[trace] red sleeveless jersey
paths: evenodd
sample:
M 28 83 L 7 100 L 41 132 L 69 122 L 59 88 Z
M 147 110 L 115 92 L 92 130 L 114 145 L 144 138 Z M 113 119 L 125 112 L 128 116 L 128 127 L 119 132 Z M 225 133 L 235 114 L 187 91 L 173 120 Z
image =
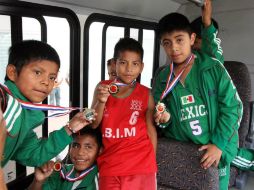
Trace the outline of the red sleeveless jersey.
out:
M 147 134 L 146 117 L 146 113 L 148 105 L 149 95 L 149 89 L 137 82 L 135 88 L 129 97 L 123 98 L 117 98 L 110 95 L 106 103 L 101 124 L 101 130 L 103 137 L 103 142 L 104 148 L 102 153 L 97 160 L 100 176 L 119 176 L 140 174 L 155 173 L 157 170 L 155 153 L 151 142 Z M 112 81 L 101 81 L 105 84 L 108 84 Z

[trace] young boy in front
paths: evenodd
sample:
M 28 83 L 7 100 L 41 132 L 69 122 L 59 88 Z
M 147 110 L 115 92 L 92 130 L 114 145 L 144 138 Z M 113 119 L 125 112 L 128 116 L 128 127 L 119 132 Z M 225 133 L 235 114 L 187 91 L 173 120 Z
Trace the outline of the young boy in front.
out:
M 0 85 L 0 96 L 5 101 L 2 101 L 3 116 L 6 122 L 7 137 L 6 138 L 4 153 L 1 162 L 3 167 L 9 160 L 14 160 L 24 165 L 33 166 L 39 166 L 56 156 L 69 144 L 72 142 L 71 134 L 79 130 L 91 122 L 86 120 L 81 112 L 76 114 L 67 125 L 60 129 L 51 133 L 47 139 L 43 138 L 39 139 L 33 130 L 44 122 L 45 117 L 43 112 L 39 110 L 35 110 L 23 107 L 27 105 L 38 107 L 35 103 L 40 103 L 48 96 L 52 89 L 60 67 L 60 60 L 56 51 L 49 45 L 39 41 L 27 40 L 13 45 L 9 51 L 9 61 L 6 69 L 5 86 Z
M 202 145 L 199 150 L 206 150 L 201 159 L 201 167 L 207 169 L 212 165 L 219 166 L 220 185 L 220 189 L 224 190 L 228 188 L 229 176 L 230 171 L 229 168 L 231 162 L 237 154 L 238 140 L 238 130 L 242 114 L 242 105 L 235 87 L 230 77 L 221 63 L 217 60 L 199 52 L 192 53 L 191 48 L 195 40 L 195 34 L 192 32 L 190 24 L 186 17 L 177 13 L 172 13 L 163 17 L 159 22 L 158 29 L 158 33 L 162 45 L 166 53 L 172 62 L 167 68 L 160 72 L 154 88 L 154 94 L 155 102 L 162 103 L 166 106 L 166 111 L 162 113 L 155 112 L 155 121 L 163 128 L 163 132 L 166 137 L 175 139 L 181 141 L 190 141 L 194 143 Z
M 99 180 L 99 186 L 100 190 L 127 190 L 131 189 L 148 190 L 156 190 L 156 171 L 157 171 L 155 155 L 157 142 L 156 131 L 153 122 L 154 101 L 149 89 L 136 81 L 137 77 L 141 74 L 144 64 L 142 61 L 143 57 L 143 48 L 136 40 L 129 38 L 123 38 L 118 41 L 115 47 L 116 70 L 117 76 L 116 80 L 102 81 L 96 87 L 94 96 L 93 107 L 98 114 L 96 120 L 92 125 L 97 128 L 100 124 L 100 128 L 102 133 L 104 150 L 97 160 L 100 175 Z
M 28 189 L 31 190 L 61 190 L 81 189 L 88 190 L 97 190 L 98 188 L 97 166 L 95 165 L 97 156 L 98 156 L 101 149 L 102 143 L 101 134 L 98 129 L 92 129 L 91 127 L 87 127 L 80 130 L 80 132 L 73 135 L 74 140 L 69 150 L 69 157 L 72 164 L 62 165 L 61 171 L 53 171 L 54 166 L 54 162 L 50 161 L 42 166 L 41 168 L 35 168 L 35 175 L 34 179 L 32 183 Z

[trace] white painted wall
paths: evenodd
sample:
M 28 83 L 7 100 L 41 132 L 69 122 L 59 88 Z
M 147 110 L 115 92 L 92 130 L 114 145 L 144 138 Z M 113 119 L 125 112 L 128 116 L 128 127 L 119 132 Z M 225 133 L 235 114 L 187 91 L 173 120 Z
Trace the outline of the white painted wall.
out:
M 223 46 L 225 60 L 234 61 L 239 61 L 247 64 L 247 66 L 251 75 L 252 87 L 252 99 L 254 99 L 254 36 L 254 0 L 214 0 L 213 5 L 213 18 L 218 22 L 219 26 L 219 36 L 222 41 L 222 48 Z M 200 16 L 200 8 L 191 4 L 187 4 L 183 6 L 178 10 L 188 16 L 191 21 L 198 16 Z

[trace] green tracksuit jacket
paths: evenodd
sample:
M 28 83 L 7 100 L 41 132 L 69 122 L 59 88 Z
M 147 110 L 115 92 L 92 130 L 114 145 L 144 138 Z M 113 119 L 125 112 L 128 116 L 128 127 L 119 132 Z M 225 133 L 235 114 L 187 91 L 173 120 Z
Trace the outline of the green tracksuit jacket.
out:
M 71 190 L 74 183 L 75 182 L 70 182 L 66 180 L 65 180 L 61 177 L 59 172 L 53 172 L 53 173 L 46 181 L 43 185 L 43 190 Z M 98 170 L 96 166 L 88 175 L 83 178 L 81 182 L 75 189 L 90 190 L 97 190 L 98 185 L 97 183 L 98 179 L 97 176 Z M 67 172 L 70 171 L 73 166 L 72 164 L 68 165 L 66 167 Z M 75 177 L 75 172 L 69 177 Z
M 233 160 L 237 153 L 238 141 L 238 135 L 237 130 L 238 130 L 242 114 L 242 104 L 235 87 L 233 84 L 231 79 L 224 67 L 218 60 L 211 58 L 207 55 L 196 52 L 196 57 L 195 62 L 197 69 L 197 75 L 198 77 L 196 81 L 203 100 L 208 113 L 207 117 L 208 121 L 210 143 L 214 144 L 223 151 L 221 162 L 223 165 L 227 165 Z M 163 100 L 171 116 L 171 121 L 165 125 L 169 126 L 163 129 L 165 136 L 179 140 L 186 141 L 191 141 L 191 139 L 179 139 L 177 132 L 170 126 L 175 125 L 175 127 L 181 123 L 181 114 L 179 114 L 180 106 L 180 101 L 175 99 L 177 93 L 174 88 Z M 153 93 L 155 102 L 158 102 L 163 91 L 166 85 L 166 81 L 170 71 L 169 66 L 162 70 L 159 74 L 155 84 Z
M 4 113 L 4 118 L 6 121 L 7 129 L 9 133 L 6 139 L 4 153 L 2 163 L 2 167 L 10 160 L 14 160 L 24 165 L 29 166 L 40 166 L 60 153 L 66 146 L 72 142 L 72 137 L 67 134 L 64 128 L 58 130 L 51 133 L 48 138 L 39 139 L 33 130 L 44 122 L 45 117 L 43 111 L 31 110 L 23 109 L 15 98 L 28 102 L 28 101 L 20 92 L 16 85 L 12 82 L 8 80 L 5 84 L 10 90 L 14 97 L 7 94 L 8 102 L 7 108 Z

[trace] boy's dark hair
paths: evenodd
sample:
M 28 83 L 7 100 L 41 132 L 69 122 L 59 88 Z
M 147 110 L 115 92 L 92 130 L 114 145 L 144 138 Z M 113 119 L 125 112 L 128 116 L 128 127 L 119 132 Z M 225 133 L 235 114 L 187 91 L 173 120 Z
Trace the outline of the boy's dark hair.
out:
M 127 37 L 123 38 L 121 38 L 117 43 L 115 46 L 114 51 L 114 59 L 116 60 L 119 56 L 120 53 L 126 51 L 130 51 L 138 53 L 140 56 L 141 60 L 143 60 L 143 55 L 144 53 L 142 45 L 137 41 L 134 39 Z
M 87 126 L 83 128 L 78 132 L 72 135 L 74 139 L 78 136 L 81 135 L 81 136 L 84 135 L 88 135 L 93 137 L 93 139 L 94 137 L 97 143 L 99 148 L 102 147 L 102 135 L 99 128 L 94 129 L 90 126 Z
M 170 33 L 176 31 L 184 31 L 188 33 L 190 36 L 192 33 L 192 32 L 189 20 L 184 15 L 174 12 L 176 13 L 171 13 L 166 15 L 160 19 L 158 24 L 157 31 L 157 35 L 158 35 L 160 39 L 162 35 L 166 33 Z
M 109 59 L 107 61 L 107 66 L 111 65 L 111 62 L 116 60 L 113 58 Z
M 202 38 L 201 35 L 201 28 L 203 24 L 201 15 L 200 17 L 199 17 L 195 19 L 191 22 L 191 27 L 193 32 L 196 33 L 196 34 L 198 38 Z M 219 29 L 219 27 L 217 22 L 212 17 L 212 22 L 214 26 L 218 31 Z
M 9 56 L 8 65 L 11 64 L 15 66 L 18 74 L 20 73 L 21 69 L 32 61 L 46 60 L 54 62 L 60 67 L 60 59 L 55 49 L 49 45 L 43 42 L 34 40 L 27 40 L 20 42 L 13 45 L 9 48 Z M 5 79 L 5 80 L 9 80 L 6 74 Z

